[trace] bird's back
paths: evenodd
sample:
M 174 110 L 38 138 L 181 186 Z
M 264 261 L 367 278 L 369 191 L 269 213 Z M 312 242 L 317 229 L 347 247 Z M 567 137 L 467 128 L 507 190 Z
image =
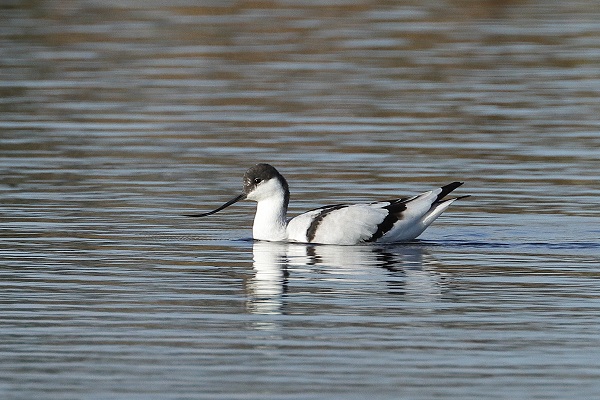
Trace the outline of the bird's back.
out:
M 443 200 L 443 197 L 462 184 L 457 181 L 443 187 L 413 197 L 366 204 L 337 204 L 316 209 L 300 215 L 290 220 L 287 227 L 288 240 L 306 243 L 349 245 L 367 242 L 393 242 L 408 241 L 414 239 L 420 235 L 456 198 Z

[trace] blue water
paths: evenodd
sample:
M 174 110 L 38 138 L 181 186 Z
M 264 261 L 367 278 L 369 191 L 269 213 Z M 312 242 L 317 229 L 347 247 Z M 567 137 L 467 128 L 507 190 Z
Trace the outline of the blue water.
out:
M 422 3 L 315 2 L 291 1 L 271 3 L 199 2 L 15 1 L 0 6 L 0 397 L 4 399 L 318 399 L 325 398 L 588 399 L 600 397 L 600 212 L 599 68 L 600 10 L 594 2 Z M 256 162 L 271 162 L 287 177 L 291 190 L 290 216 L 325 204 L 379 200 L 418 193 L 455 180 L 466 181 L 456 193 L 472 195 L 454 204 L 416 241 L 399 245 L 321 246 L 253 242 L 250 238 L 254 204 L 242 203 L 203 220 L 183 218 L 180 214 L 211 210 L 240 192 L 243 172 Z

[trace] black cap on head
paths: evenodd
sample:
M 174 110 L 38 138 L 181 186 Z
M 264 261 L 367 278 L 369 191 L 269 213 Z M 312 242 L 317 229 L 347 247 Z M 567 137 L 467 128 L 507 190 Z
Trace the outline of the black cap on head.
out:
M 269 164 L 263 163 L 259 163 L 248 169 L 244 175 L 243 182 L 244 187 L 243 192 L 248 194 L 254 190 L 256 186 L 262 182 L 275 178 L 280 181 L 284 189 L 287 193 L 289 189 L 287 182 L 283 176 L 272 166 Z

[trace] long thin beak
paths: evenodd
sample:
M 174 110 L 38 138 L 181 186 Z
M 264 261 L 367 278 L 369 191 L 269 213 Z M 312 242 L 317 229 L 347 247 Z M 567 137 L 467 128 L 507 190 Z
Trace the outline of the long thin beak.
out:
M 184 216 L 191 217 L 203 217 L 211 215 L 216 213 L 241 200 L 244 200 L 247 194 L 243 193 L 238 196 L 230 200 L 221 206 L 214 210 L 206 213 L 194 214 L 184 214 Z

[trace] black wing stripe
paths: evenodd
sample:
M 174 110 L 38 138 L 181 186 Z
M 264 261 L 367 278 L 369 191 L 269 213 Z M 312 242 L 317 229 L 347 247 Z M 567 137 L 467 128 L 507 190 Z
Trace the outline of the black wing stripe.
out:
M 405 203 L 400 202 L 402 199 L 399 200 L 383 208 L 388 210 L 389 213 L 384 219 L 377 227 L 376 232 L 365 242 L 373 242 L 377 240 L 393 228 L 394 224 L 399 221 L 402 217 L 402 213 L 407 207 Z
M 391 230 L 394 225 L 398 220 L 396 215 L 391 213 L 385 217 L 383 221 L 378 225 L 377 230 L 371 237 L 366 240 L 366 242 L 373 242 L 377 240 L 390 230 Z
M 315 216 L 308 228 L 306 233 L 307 239 L 309 243 L 313 241 L 319 226 L 324 218 L 330 213 L 336 210 L 338 210 L 347 206 L 346 204 L 338 204 L 336 205 L 328 206 L 320 208 L 321 212 Z

